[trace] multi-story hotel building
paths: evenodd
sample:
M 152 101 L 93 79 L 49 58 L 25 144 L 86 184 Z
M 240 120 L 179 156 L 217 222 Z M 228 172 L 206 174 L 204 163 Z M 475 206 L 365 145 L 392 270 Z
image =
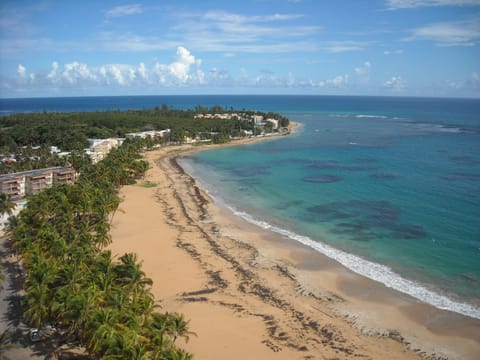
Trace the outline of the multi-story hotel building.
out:
M 37 194 L 43 190 L 51 187 L 56 184 L 74 184 L 76 177 L 75 169 L 63 167 L 52 167 L 42 169 L 34 170 L 2 175 L 0 175 L 0 192 L 4 193 L 12 199 L 21 199 L 28 195 L 33 195 Z

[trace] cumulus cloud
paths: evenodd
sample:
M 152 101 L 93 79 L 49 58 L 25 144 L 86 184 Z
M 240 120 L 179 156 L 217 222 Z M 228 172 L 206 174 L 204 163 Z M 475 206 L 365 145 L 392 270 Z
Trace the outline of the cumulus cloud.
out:
M 131 4 L 127 5 L 124 5 L 115 7 L 110 9 L 106 11 L 105 12 L 106 17 L 111 18 L 126 16 L 130 15 L 139 14 L 143 12 L 143 7 L 139 4 Z
M 406 89 L 407 85 L 405 81 L 399 76 L 394 76 L 390 79 L 385 81 L 384 83 L 384 87 L 393 91 L 401 91 L 405 89 Z
M 65 64 L 64 68 L 61 74 L 61 76 L 67 83 L 72 84 L 76 84 L 83 81 L 96 81 L 96 74 L 92 71 L 91 71 L 87 65 L 76 61 L 72 63 Z
M 50 70 L 27 75 L 27 69 L 20 63 L 17 68 L 17 79 L 22 79 L 24 83 L 28 77 L 31 81 L 31 86 L 53 86 L 57 88 L 66 87 L 115 86 L 123 87 L 149 85 L 153 86 L 157 85 L 166 86 L 197 85 L 204 83 L 205 75 L 201 68 L 201 60 L 196 58 L 187 48 L 181 46 L 177 48 L 176 54 L 172 62 L 166 64 L 157 62 L 148 67 L 141 61 L 138 65 L 124 64 L 106 64 L 99 66 L 93 66 L 77 61 L 61 65 L 56 61 L 52 62 Z
M 176 59 L 173 63 L 169 65 L 169 70 L 175 78 L 179 79 L 180 81 L 185 82 L 188 80 L 191 65 L 195 64 L 195 58 L 186 48 L 182 47 L 178 47 L 176 55 Z
M 354 69 L 355 72 L 358 76 L 367 78 L 370 76 L 371 68 L 371 64 L 369 61 L 365 61 L 363 65 Z
M 51 66 L 51 71 L 48 73 L 47 78 L 52 80 L 55 81 L 56 81 L 57 77 L 57 74 L 59 66 L 58 62 L 54 61 Z
M 19 77 L 24 78 L 26 77 L 26 68 L 21 64 L 19 64 L 17 68 L 17 73 Z
M 349 76 L 346 74 L 342 75 L 338 75 L 332 79 L 322 80 L 317 82 L 311 81 L 310 84 L 315 87 L 318 87 L 326 89 L 339 88 L 343 88 L 348 86 L 349 84 Z

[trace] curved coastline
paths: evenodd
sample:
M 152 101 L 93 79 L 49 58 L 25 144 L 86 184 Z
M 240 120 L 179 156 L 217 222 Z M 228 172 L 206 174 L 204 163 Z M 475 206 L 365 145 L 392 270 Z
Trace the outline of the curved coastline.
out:
M 387 287 L 396 290 L 442 310 L 451 311 L 469 317 L 480 320 L 480 309 L 470 304 L 456 301 L 444 295 L 438 293 L 425 287 L 420 284 L 405 278 L 395 273 L 387 266 L 371 262 L 355 255 L 334 248 L 324 243 L 312 240 L 311 238 L 271 225 L 264 221 L 255 219 L 247 213 L 239 211 L 230 206 L 226 205 L 234 214 L 253 224 L 298 242 L 319 252 L 338 262 L 350 270 L 358 274 L 381 283 Z
M 480 354 L 480 321 L 468 318 L 419 303 L 410 297 L 387 288 L 380 284 L 353 273 L 327 257 L 291 240 L 287 234 L 250 223 L 230 210 L 219 207 L 197 183 L 177 162 L 176 158 L 190 152 L 213 147 L 162 149 L 146 155 L 152 167 L 145 180 L 158 184 L 154 188 L 126 187 L 122 190 L 124 201 L 120 207 L 125 211 L 116 215 L 113 224 L 113 239 L 112 250 L 116 253 L 135 250 L 144 261 L 145 269 L 154 281 L 154 293 L 157 299 L 163 299 L 164 308 L 173 311 L 183 311 L 192 321 L 191 326 L 200 336 L 185 346 L 200 358 L 241 358 L 247 348 L 249 357 L 280 359 L 310 356 L 316 359 L 319 353 L 345 358 L 362 355 L 372 358 L 414 359 L 422 352 L 435 358 L 474 359 Z M 217 339 L 211 339 L 212 324 L 223 324 L 221 333 L 213 331 Z M 249 332 L 234 340 L 238 333 L 232 333 L 233 328 Z M 213 349 L 214 343 L 223 341 L 227 345 L 222 349 Z M 165 279 L 173 276 L 174 283 L 166 285 Z M 167 243 L 160 243 L 159 238 L 168 237 Z M 171 257 L 165 261 L 159 251 Z M 168 264 L 158 265 L 159 259 Z

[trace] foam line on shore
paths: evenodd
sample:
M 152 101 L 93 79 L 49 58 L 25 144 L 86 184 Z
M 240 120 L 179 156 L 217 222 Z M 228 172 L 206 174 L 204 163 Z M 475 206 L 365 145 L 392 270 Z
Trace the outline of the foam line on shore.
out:
M 446 296 L 431 290 L 411 280 L 404 278 L 393 271 L 387 266 L 369 261 L 354 255 L 332 247 L 322 242 L 315 241 L 309 237 L 300 235 L 285 229 L 274 226 L 264 221 L 253 218 L 250 214 L 236 209 L 229 205 L 225 204 L 226 207 L 236 215 L 250 223 L 293 240 L 301 243 L 337 261 L 347 268 L 356 273 L 381 283 L 388 287 L 409 295 L 421 301 L 443 310 L 447 310 L 461 314 L 473 318 L 480 319 L 480 309 L 470 304 L 453 300 Z
M 358 274 L 381 283 L 390 288 L 411 296 L 416 299 L 440 309 L 450 311 L 476 319 L 480 319 L 480 308 L 468 303 L 454 300 L 445 295 L 439 293 L 428 288 L 421 284 L 403 277 L 395 272 L 387 266 L 372 262 L 357 256 L 335 248 L 324 243 L 279 227 L 272 225 L 265 221 L 256 219 L 251 215 L 243 211 L 237 209 L 211 193 L 208 188 L 201 180 L 197 179 L 201 183 L 204 190 L 216 203 L 230 210 L 234 215 L 239 217 L 252 224 L 264 229 L 281 235 L 287 238 L 303 244 L 317 251 L 338 262 L 350 270 Z M 195 171 L 190 167 L 188 163 L 180 163 L 180 165 L 190 176 L 194 177 Z

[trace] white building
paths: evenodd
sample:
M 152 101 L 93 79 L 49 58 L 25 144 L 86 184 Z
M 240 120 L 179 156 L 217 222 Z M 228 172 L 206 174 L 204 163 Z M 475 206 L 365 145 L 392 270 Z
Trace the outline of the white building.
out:
M 262 125 L 263 123 L 264 117 L 261 115 L 253 115 L 252 118 L 253 122 L 254 120 L 255 125 Z
M 278 129 L 279 125 L 279 120 L 274 119 L 270 118 L 269 118 L 265 120 L 267 121 L 265 122 L 268 122 L 272 123 L 273 126 L 271 127 L 274 129 Z
M 124 134 L 128 138 L 145 138 L 149 137 L 153 138 L 158 137 L 165 137 L 169 135 L 170 133 L 170 129 L 166 129 L 164 130 L 159 130 L 161 131 L 155 130 L 139 132 L 131 133 Z
M 119 146 L 123 143 L 124 139 L 122 138 L 110 138 L 106 139 L 89 139 L 91 144 L 90 148 L 85 150 L 86 154 L 91 157 L 93 163 L 96 163 L 101 160 L 105 158 L 112 149 Z

